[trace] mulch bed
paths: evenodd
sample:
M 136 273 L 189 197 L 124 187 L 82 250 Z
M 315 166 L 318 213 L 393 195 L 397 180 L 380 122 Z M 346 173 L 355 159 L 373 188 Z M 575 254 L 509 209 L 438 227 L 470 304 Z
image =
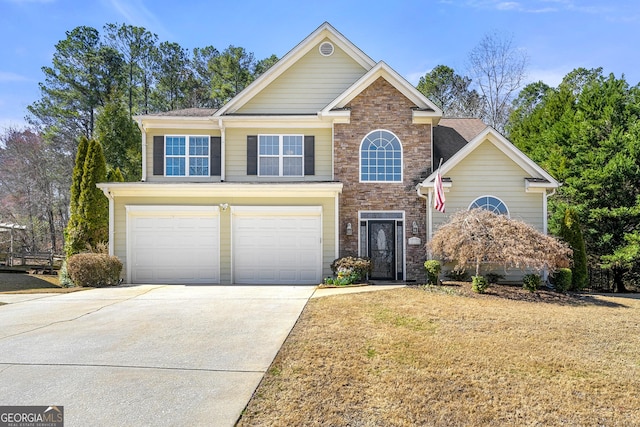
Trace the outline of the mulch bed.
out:
M 536 302 L 566 305 L 576 305 L 595 304 L 596 300 L 592 294 L 575 292 L 561 293 L 544 287 L 534 292 L 528 291 L 517 285 L 497 284 L 490 285 L 486 292 L 482 294 L 472 291 L 470 282 L 444 282 L 442 288 L 467 297 L 476 298 L 495 298 L 506 299 L 515 301 Z

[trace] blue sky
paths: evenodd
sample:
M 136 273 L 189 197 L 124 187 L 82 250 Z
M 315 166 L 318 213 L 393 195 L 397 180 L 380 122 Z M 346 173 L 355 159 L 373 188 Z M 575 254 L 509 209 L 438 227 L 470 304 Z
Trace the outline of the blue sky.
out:
M 640 2 L 633 0 L 533 0 L 510 1 L 490 0 L 465 0 L 321 1 L 289 0 L 285 1 L 219 0 L 175 1 L 154 0 L 0 0 L 0 131 L 9 126 L 23 126 L 27 106 L 40 98 L 38 83 L 44 80 L 41 67 L 50 65 L 56 43 L 66 37 L 65 32 L 83 24 L 101 30 L 106 23 L 124 23 L 144 27 L 158 35 L 160 40 L 176 42 L 188 49 L 212 45 L 221 51 L 230 45 L 242 46 L 260 60 L 273 54 L 281 57 L 326 20 L 376 61 L 383 60 L 415 85 L 419 78 L 435 66 L 441 64 L 450 66 L 460 74 L 466 74 L 466 59 L 469 52 L 487 32 L 496 30 L 513 37 L 516 47 L 525 50 L 529 58 L 528 81 L 542 80 L 555 87 L 570 70 L 579 67 L 603 67 L 605 73 L 623 74 L 631 85 L 640 83 Z

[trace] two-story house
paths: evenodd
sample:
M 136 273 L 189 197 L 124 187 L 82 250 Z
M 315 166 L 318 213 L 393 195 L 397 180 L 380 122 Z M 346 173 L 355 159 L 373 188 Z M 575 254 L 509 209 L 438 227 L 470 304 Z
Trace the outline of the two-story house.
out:
M 143 170 L 141 183 L 99 183 L 110 201 L 109 250 L 124 262 L 126 283 L 318 284 L 331 273 L 330 266 L 335 258 L 351 255 L 371 257 L 373 265 L 372 278 L 387 280 L 423 280 L 426 241 L 448 216 L 432 209 L 433 165 L 441 158 L 447 198 L 447 213 L 476 206 L 494 209 L 524 220 L 546 232 L 546 199 L 558 183 L 494 130 L 473 119 L 442 119 L 442 111 L 384 62 L 375 62 L 328 23 L 323 24 L 220 110 L 192 109 L 136 117 L 142 133 Z

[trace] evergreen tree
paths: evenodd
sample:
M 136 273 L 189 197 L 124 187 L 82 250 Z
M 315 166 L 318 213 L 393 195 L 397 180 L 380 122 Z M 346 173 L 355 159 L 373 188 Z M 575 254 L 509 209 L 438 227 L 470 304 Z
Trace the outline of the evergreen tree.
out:
M 72 174 L 72 184 L 70 192 L 70 207 L 71 221 L 75 220 L 74 216 L 77 216 L 77 211 L 81 189 L 82 176 L 89 143 L 89 139 L 83 135 L 79 139 L 74 168 Z
M 76 210 L 72 214 L 65 234 L 67 238 L 65 249 L 67 257 L 80 252 L 89 245 L 94 246 L 99 243 L 107 241 L 108 237 L 108 199 L 95 184 L 106 181 L 106 165 L 101 144 L 96 139 L 91 139 L 88 143 L 84 162 L 82 168 L 82 174 L 79 186 L 79 195 Z M 73 187 L 78 184 L 74 180 Z
M 125 182 L 124 176 L 119 168 L 115 168 L 117 169 L 111 169 L 107 172 L 106 181 L 109 182 Z
M 583 234 L 581 229 L 577 212 L 574 208 L 566 208 L 564 217 L 560 227 L 559 235 L 564 241 L 568 243 L 573 251 L 572 280 L 572 290 L 580 290 L 586 287 L 588 283 L 587 258 Z
M 118 99 L 114 99 L 105 105 L 100 111 L 96 124 L 96 135 L 103 148 L 108 169 L 119 169 L 127 181 L 139 181 L 141 177 L 141 133 L 136 123 L 130 117 L 125 103 Z

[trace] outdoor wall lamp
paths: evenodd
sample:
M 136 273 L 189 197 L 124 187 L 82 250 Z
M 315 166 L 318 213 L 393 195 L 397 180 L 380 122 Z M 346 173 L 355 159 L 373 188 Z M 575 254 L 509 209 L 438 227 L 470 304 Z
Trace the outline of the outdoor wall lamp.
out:
M 412 226 L 412 231 L 414 235 L 418 234 L 419 228 L 418 230 L 418 225 L 416 221 L 413 221 Z
M 351 223 L 347 223 L 346 230 L 346 234 L 348 235 L 352 235 L 353 233 L 352 225 Z

